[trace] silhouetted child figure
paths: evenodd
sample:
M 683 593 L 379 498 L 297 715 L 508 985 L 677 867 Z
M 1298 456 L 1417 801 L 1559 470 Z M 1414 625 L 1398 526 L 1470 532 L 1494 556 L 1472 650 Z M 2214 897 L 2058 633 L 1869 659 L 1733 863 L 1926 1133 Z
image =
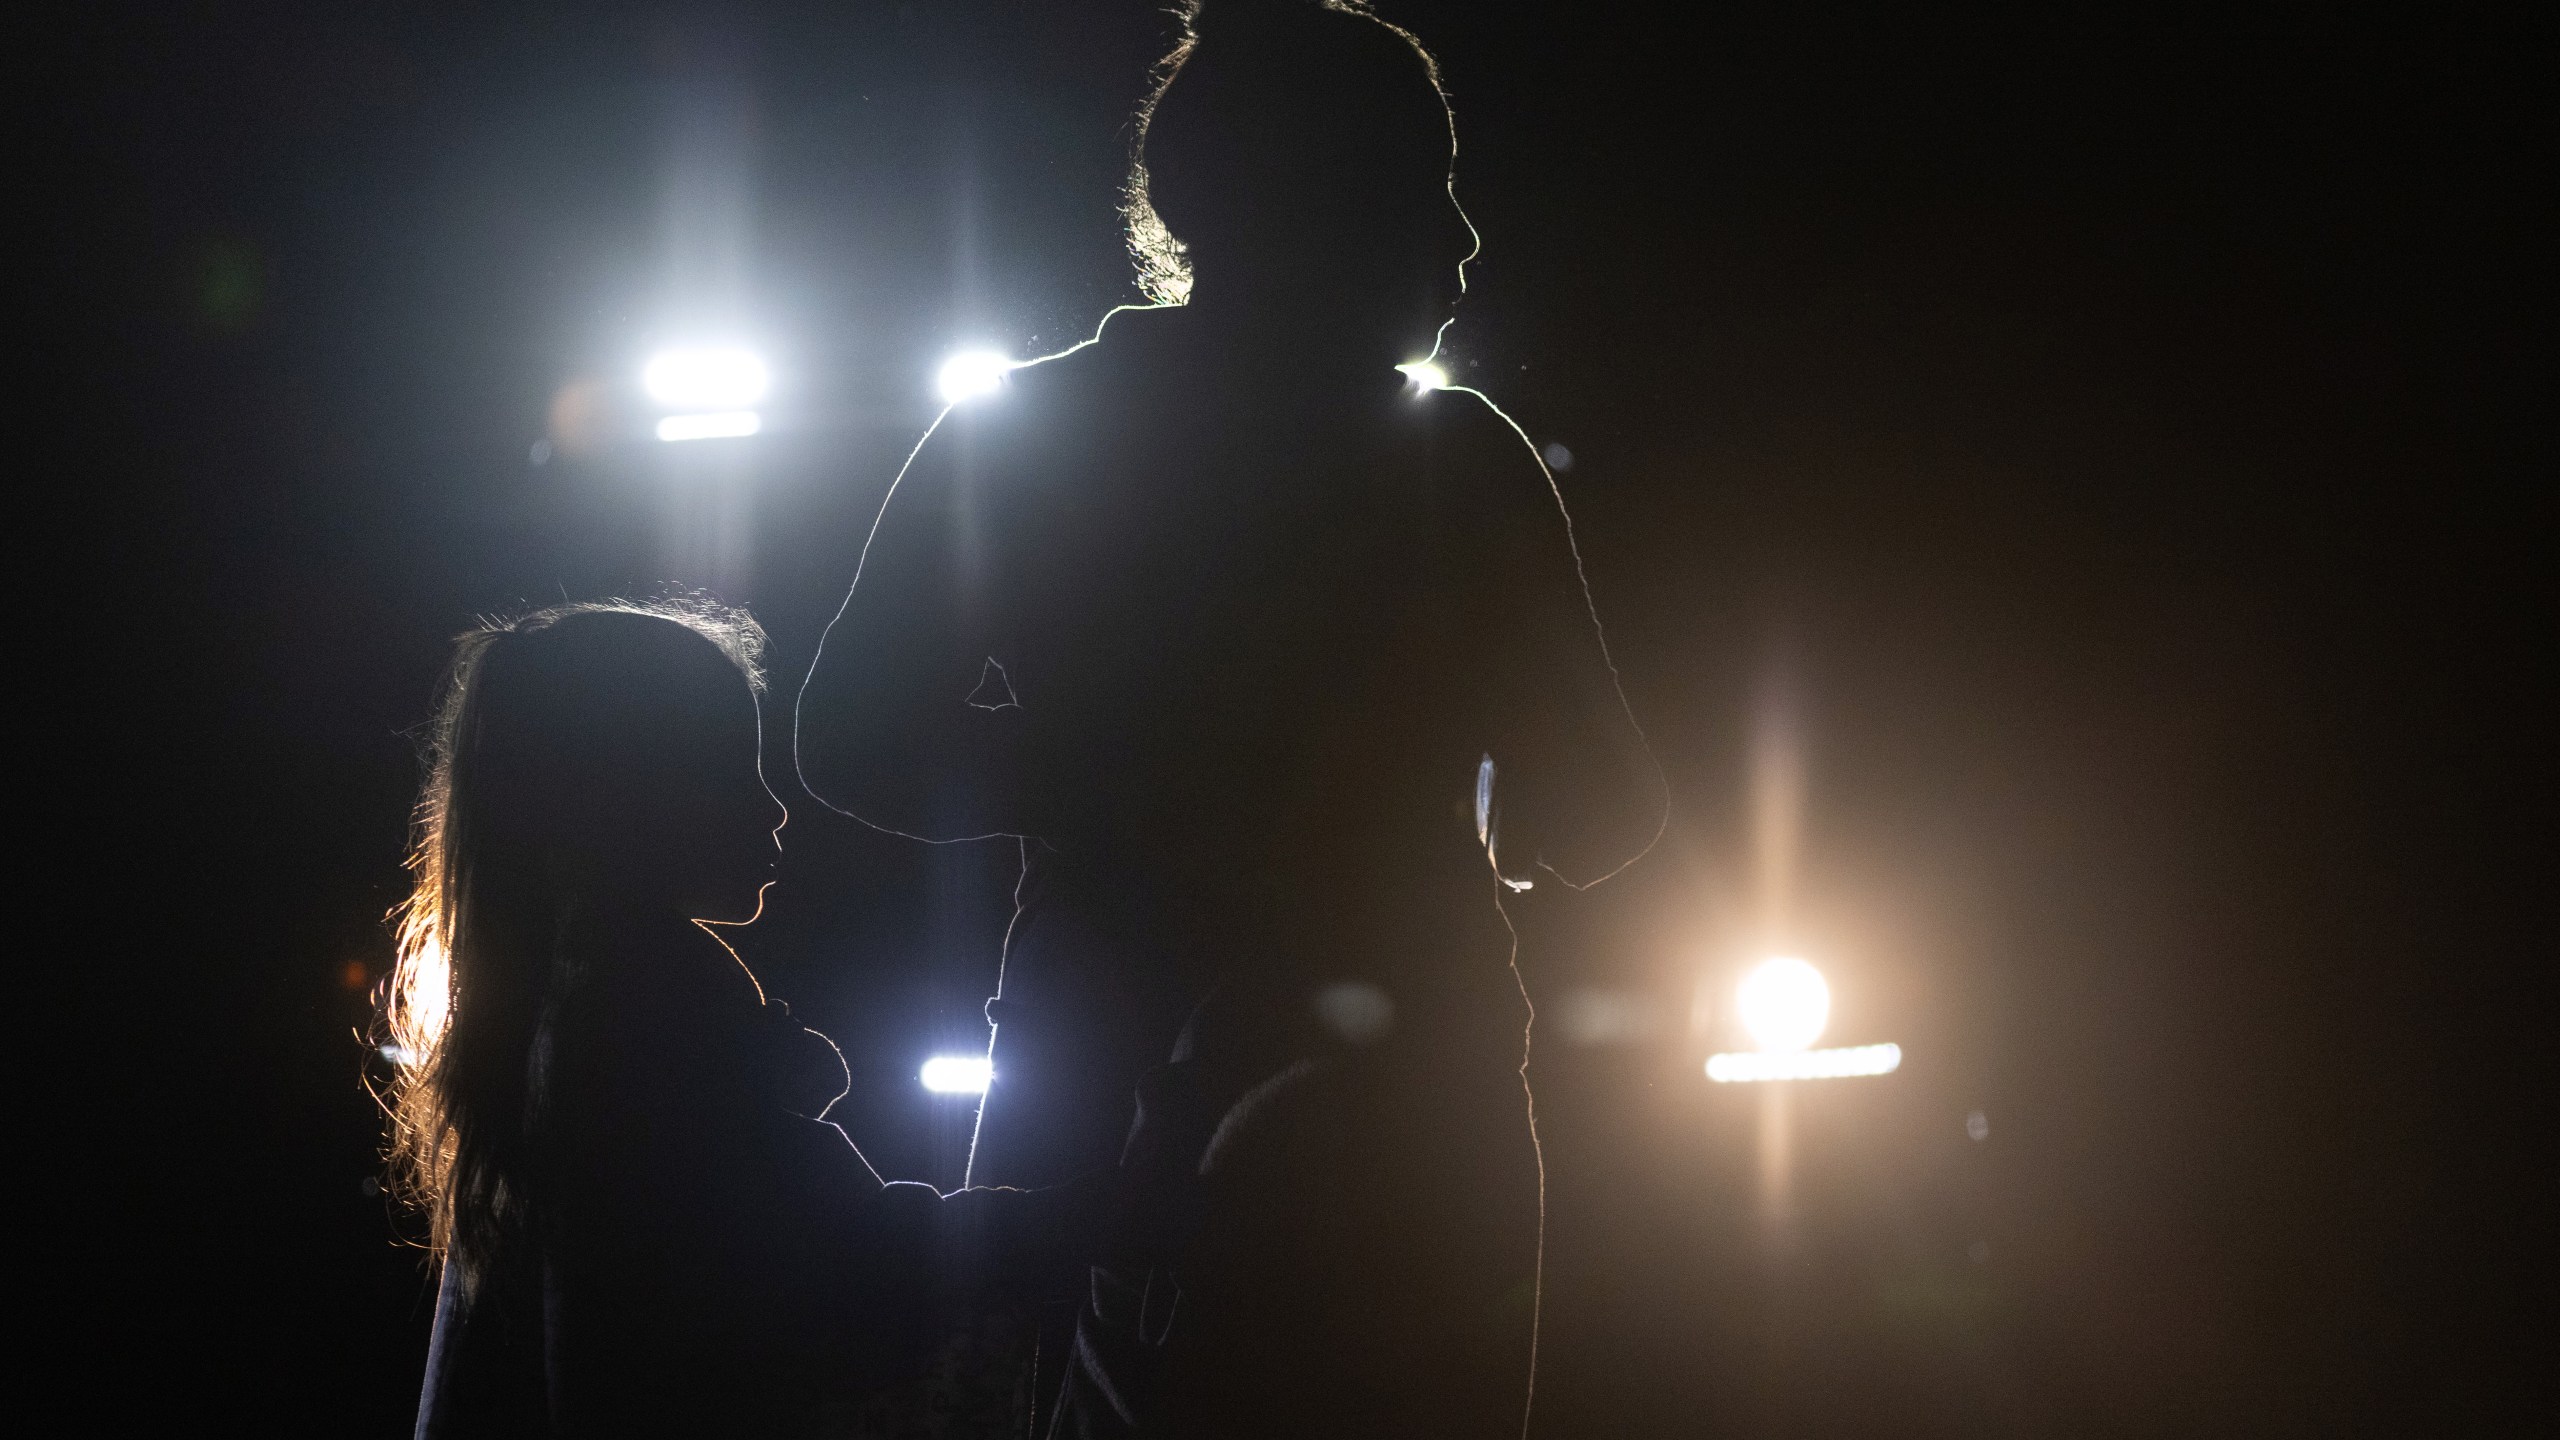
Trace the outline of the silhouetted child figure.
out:
M 431 1218 L 442 1278 L 416 1433 L 429 1437 L 842 1434 L 918 1374 L 940 1322 L 999 1283 L 1034 1290 L 1079 1279 L 1110 1216 L 1102 1188 L 939 1195 L 925 1185 L 885 1184 L 823 1114 L 847 1083 L 834 1045 L 795 1024 L 706 924 L 745 924 L 757 913 L 785 814 L 760 777 L 755 623 L 712 606 L 567 605 L 463 636 L 435 724 L 390 1030 L 409 1055 L 389 1098 L 399 1170 Z
M 1539 1174 L 1520 1071 L 1527 1014 L 1500 900 L 1603 877 L 1659 833 L 1660 781 L 1615 685 L 1551 482 L 1519 434 L 1479 396 L 1412 384 L 1396 368 L 1432 353 L 1474 238 L 1450 196 L 1451 124 L 1432 63 L 1413 38 L 1352 7 L 1293 0 L 1216 0 L 1194 8 L 1143 120 L 1129 219 L 1158 308 L 1115 313 L 1097 344 L 1011 373 L 1002 392 L 949 410 L 892 492 L 800 701 L 799 763 L 814 793 L 873 824 L 929 839 L 1034 836 L 998 1005 L 997 1064 L 972 1173 L 1015 1184 L 1063 1177 L 1108 1156 L 1207 1176 L 1209 1221 L 1174 1271 L 1098 1273 L 1061 1424 L 1071 1433 L 1513 1435 L 1521 1428 L 1537 1287 Z M 1184 1009 L 1207 990 L 1170 1064 L 1153 1072 Z M 1133 1133 L 1124 1099 L 1146 1073 Z

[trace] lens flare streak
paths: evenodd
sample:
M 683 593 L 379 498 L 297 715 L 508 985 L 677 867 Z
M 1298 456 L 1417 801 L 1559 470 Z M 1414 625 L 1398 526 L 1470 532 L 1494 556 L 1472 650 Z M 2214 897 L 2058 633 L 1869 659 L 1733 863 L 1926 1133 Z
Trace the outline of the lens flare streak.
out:
M 706 439 L 747 437 L 759 433 L 762 427 L 761 415 L 753 411 L 725 412 L 668 416 L 657 423 L 655 435 L 662 442 L 680 442 Z

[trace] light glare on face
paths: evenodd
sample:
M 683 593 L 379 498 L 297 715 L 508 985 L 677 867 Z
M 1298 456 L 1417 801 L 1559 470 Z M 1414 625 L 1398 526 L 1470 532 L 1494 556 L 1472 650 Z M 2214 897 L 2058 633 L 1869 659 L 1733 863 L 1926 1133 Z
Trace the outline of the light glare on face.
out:
M 988 1089 L 992 1076 L 991 1063 L 983 1057 L 938 1056 L 929 1059 L 922 1068 L 919 1079 L 927 1090 L 939 1094 L 982 1094 Z
M 742 347 L 664 350 L 650 360 L 643 373 L 643 385 L 650 397 L 666 407 L 694 410 L 739 410 L 764 400 L 770 385 L 770 372 L 761 357 Z
M 991 351 L 973 350 L 954 355 L 944 363 L 937 375 L 937 387 L 942 399 L 950 405 L 996 393 L 1002 386 L 1004 376 L 1014 366 L 1006 357 Z
M 1827 1024 L 1830 1001 L 1829 986 L 1819 971 L 1805 960 L 1791 957 L 1775 957 L 1764 962 L 1743 979 L 1736 998 L 1744 1027 L 1762 1051 L 1782 1053 L 1806 1050 L 1818 1038 Z

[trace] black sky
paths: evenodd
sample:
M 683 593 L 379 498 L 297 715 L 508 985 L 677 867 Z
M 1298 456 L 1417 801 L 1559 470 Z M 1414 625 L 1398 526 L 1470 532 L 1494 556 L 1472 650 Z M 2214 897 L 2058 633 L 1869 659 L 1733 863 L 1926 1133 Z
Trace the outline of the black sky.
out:
M 1597 986 L 1641 996 L 1678 1022 L 1652 1044 L 1543 1052 L 1555 1222 L 1540 1435 L 2500 1433 L 2550 1401 L 2529 1282 L 2550 1126 L 2541 979 L 2552 935 L 2548 722 L 2550 32 L 2489 10 L 2295 7 L 1640 8 L 1391 5 L 1440 52 L 1460 116 L 1460 193 L 1488 243 L 1449 350 L 1541 440 L 1559 442 L 1602 605 L 1679 797 L 1672 840 L 1643 870 L 1555 922 L 1532 966 L 1542 1004 Z M 930 408 L 929 369 L 955 341 L 1054 349 L 1133 294 L 1112 223 L 1128 113 L 1167 28 L 1147 4 L 168 8 L 93 16 L 65 48 L 43 141 L 44 332 L 71 337 L 56 457 L 18 472 L 38 529 L 26 595 L 73 683 L 30 687 L 53 746 L 28 767 L 71 807 L 41 888 L 29 1106 L 60 1121 L 51 1236 L 72 1253 L 57 1313 L 70 1405 L 104 1429 L 239 1414 L 278 1434 L 403 1432 L 425 1343 L 423 1270 L 377 1197 L 350 966 L 381 972 L 421 719 L 445 639 L 480 612 L 673 581 L 714 585 L 767 620 L 786 692 L 847 578 L 860 527 Z M 855 1055 L 850 1127 L 887 1170 L 946 1181 L 954 1130 L 913 1092 L 913 1063 L 975 1007 L 1000 865 L 906 853 L 801 806 L 772 924 L 748 942 L 774 987 Z M 1810 778 L 1802 938 L 1842 990 L 1838 1038 L 1901 1040 L 1904 1074 L 1799 1097 L 1795 1220 L 1774 1242 L 1754 1210 L 1756 1098 L 1708 1090 L 1685 1026 L 1692 985 L 1740 958 L 1746 721 L 1773 687 L 1795 697 Z M 531 461 L 562 385 L 627 379 L 693 253 L 666 222 L 671 175 L 704 157 L 737 182 L 736 297 L 787 373 L 773 431 L 736 465 L 632 444 Z

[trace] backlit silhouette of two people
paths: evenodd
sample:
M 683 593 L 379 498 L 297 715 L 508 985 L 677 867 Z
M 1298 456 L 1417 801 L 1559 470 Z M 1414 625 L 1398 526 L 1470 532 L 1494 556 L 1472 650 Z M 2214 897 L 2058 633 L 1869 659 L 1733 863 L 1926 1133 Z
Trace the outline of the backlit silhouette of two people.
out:
M 919 840 L 1018 844 L 1026 869 L 995 1002 L 994 1070 L 963 1192 L 884 1184 L 821 1115 L 845 1071 L 690 919 L 748 919 L 778 813 L 757 778 L 742 623 L 690 614 L 555 612 L 465 641 L 429 792 L 408 976 L 452 975 L 448 1015 L 415 1001 L 399 1141 L 445 1247 L 447 1279 L 420 1432 L 968 1434 L 916 1386 L 936 1333 L 992 1306 L 1075 1307 L 1024 1374 L 944 1380 L 1023 1392 L 1017 1415 L 1061 1436 L 1517 1435 L 1529 1400 L 1542 1186 L 1523 1068 L 1528 1013 L 1505 909 L 1614 873 L 1659 832 L 1660 782 L 1612 675 L 1556 494 L 1524 439 L 1480 396 L 1419 388 L 1395 367 L 1433 353 L 1475 238 L 1450 196 L 1451 124 L 1432 63 L 1413 38 L 1353 7 L 1215 0 L 1194 12 L 1141 121 L 1130 230 L 1158 307 L 1116 312 L 1093 345 L 1012 372 L 1002 391 L 947 411 L 891 492 L 795 710 L 801 777 L 831 807 Z

